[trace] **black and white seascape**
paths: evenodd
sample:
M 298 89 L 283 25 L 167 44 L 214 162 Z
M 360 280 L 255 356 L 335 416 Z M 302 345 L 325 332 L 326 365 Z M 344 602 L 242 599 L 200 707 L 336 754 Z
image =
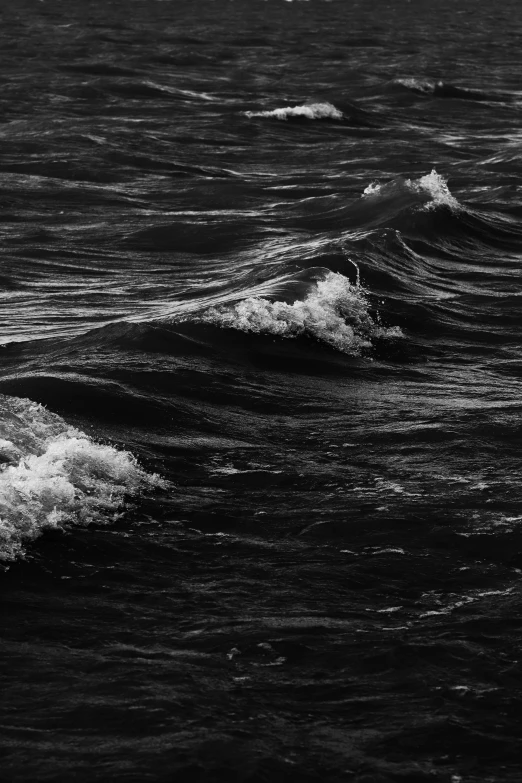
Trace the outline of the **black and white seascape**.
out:
M 0 780 L 12 783 L 155 783 L 520 783 L 522 750 L 522 80 L 522 12 L 518 0 L 166 0 L 17 0 L 0 6 L 0 581 L 1 585 Z

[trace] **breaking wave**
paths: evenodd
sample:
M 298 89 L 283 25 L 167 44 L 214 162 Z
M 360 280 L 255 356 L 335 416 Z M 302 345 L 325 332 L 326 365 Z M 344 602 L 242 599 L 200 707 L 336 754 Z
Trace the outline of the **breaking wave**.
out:
M 245 112 L 246 117 L 260 117 L 271 118 L 285 121 L 298 119 L 317 120 L 335 120 L 339 121 L 344 119 L 344 114 L 332 104 L 328 102 L 305 104 L 293 107 L 286 107 L 270 110 L 257 112 L 249 111 Z
M 407 192 L 418 195 L 422 198 L 425 209 L 432 209 L 442 206 L 448 207 L 453 211 L 458 211 L 462 208 L 459 203 L 451 193 L 448 187 L 446 180 L 433 169 L 430 173 L 415 180 L 399 178 L 383 184 L 375 182 L 366 187 L 363 194 L 364 198 L 389 198 Z
M 352 284 L 341 274 L 328 271 L 322 280 L 317 281 L 304 300 L 298 300 L 291 304 L 283 301 L 273 301 L 258 297 L 251 297 L 233 305 L 224 305 L 208 309 L 199 317 L 199 321 L 242 331 L 291 338 L 302 336 L 311 337 L 346 354 L 354 356 L 360 355 L 363 350 L 371 347 L 373 338 L 386 337 L 401 337 L 402 333 L 398 327 L 388 328 L 380 326 L 370 315 L 367 295 L 362 287 Z
M 145 472 L 130 453 L 94 442 L 85 433 L 69 425 L 62 419 L 31 400 L 0 395 L 0 560 L 9 561 L 24 553 L 25 544 L 36 538 L 46 529 L 64 528 L 69 525 L 87 525 L 92 522 L 105 523 L 116 520 L 124 507 L 125 497 L 148 485 L 161 484 L 160 478 Z

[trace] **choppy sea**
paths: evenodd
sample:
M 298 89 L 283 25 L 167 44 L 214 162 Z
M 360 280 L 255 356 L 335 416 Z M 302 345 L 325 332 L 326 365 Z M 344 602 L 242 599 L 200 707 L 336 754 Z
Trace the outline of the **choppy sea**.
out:
M 515 0 L 231 1 L 18 0 L 0 7 L 0 582 L 1 586 L 0 771 L 1 781 L 217 783 L 520 783 L 522 750 L 522 447 L 522 10 Z

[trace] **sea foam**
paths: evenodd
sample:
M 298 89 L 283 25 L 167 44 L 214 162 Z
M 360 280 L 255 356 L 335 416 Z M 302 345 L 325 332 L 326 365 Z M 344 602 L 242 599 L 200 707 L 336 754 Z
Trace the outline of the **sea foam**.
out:
M 293 107 L 285 107 L 267 111 L 254 112 L 250 111 L 244 112 L 247 117 L 263 117 L 286 121 L 290 119 L 297 119 L 320 120 L 328 119 L 341 121 L 344 117 L 343 113 L 332 104 L 328 102 L 305 104 Z
M 0 560 L 11 560 L 24 553 L 25 545 L 40 535 L 45 529 L 114 521 L 121 514 L 126 496 L 134 493 L 146 485 L 161 484 L 160 479 L 145 472 L 130 453 L 95 442 L 84 433 L 68 425 L 63 419 L 30 400 L 0 395 Z
M 317 281 L 304 300 L 298 300 L 292 304 L 282 301 L 271 301 L 265 298 L 251 297 L 233 305 L 225 305 L 211 308 L 202 313 L 198 320 L 227 328 L 288 338 L 307 336 L 327 344 L 344 353 L 355 356 L 361 354 L 362 350 L 371 347 L 373 337 L 400 337 L 403 333 L 397 328 L 385 328 L 378 325 L 370 315 L 367 295 L 362 287 L 353 285 L 342 274 L 327 272 L 322 280 Z
M 434 209 L 441 206 L 449 207 L 453 212 L 461 209 L 460 204 L 451 193 L 445 179 L 433 169 L 430 173 L 416 180 L 406 179 L 398 179 L 382 184 L 374 182 L 367 186 L 363 193 L 363 197 L 390 197 L 405 190 L 420 195 L 424 202 L 423 209 Z
M 393 86 L 394 85 L 400 86 L 413 91 L 428 94 L 433 94 L 435 90 L 435 82 L 429 79 L 422 79 L 410 77 L 408 78 L 398 78 L 392 81 Z

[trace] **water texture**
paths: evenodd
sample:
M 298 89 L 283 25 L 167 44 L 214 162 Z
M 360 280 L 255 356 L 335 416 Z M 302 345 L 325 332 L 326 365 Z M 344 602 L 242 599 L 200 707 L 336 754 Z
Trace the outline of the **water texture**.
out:
M 520 783 L 522 504 L 520 465 L 522 357 L 522 93 L 519 80 L 522 15 L 518 2 L 341 0 L 113 0 L 25 0 L 0 6 L 0 578 L 2 588 L 1 781 L 37 781 L 373 783 Z

